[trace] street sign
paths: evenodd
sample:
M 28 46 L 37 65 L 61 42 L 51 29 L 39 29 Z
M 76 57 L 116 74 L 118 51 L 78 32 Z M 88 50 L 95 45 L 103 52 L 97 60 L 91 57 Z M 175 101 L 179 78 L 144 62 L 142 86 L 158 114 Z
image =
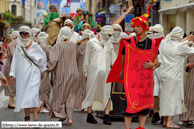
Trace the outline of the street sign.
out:
M 131 19 L 135 17 L 134 16 L 133 14 L 129 14 L 125 16 L 125 23 L 131 23 Z
M 110 14 L 106 14 L 106 24 L 110 24 Z
M 96 14 L 96 22 L 104 22 L 104 14 L 99 14 L 101 15 Z
M 118 5 L 110 5 L 110 9 L 109 7 L 111 13 L 116 13 L 117 10 L 120 10 L 120 6 Z

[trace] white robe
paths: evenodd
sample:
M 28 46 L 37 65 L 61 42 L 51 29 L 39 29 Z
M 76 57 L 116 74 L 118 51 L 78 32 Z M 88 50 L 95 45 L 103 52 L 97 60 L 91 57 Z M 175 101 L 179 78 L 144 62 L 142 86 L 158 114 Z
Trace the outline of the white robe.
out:
M 184 42 L 180 42 L 174 41 L 165 42 L 162 50 L 162 54 L 161 56 L 162 58 L 160 71 L 161 83 L 161 89 L 160 108 L 160 115 L 165 116 L 173 116 L 177 114 L 181 114 L 187 111 L 184 105 L 184 94 L 183 81 L 185 65 L 185 56 L 189 56 L 194 55 L 194 48 L 192 47 L 187 46 L 188 39 Z
M 114 63 L 116 59 L 116 53 L 115 55 L 114 49 L 110 41 L 105 44 L 103 48 L 97 38 L 92 38 L 92 39 L 88 41 L 86 48 L 85 55 L 84 54 L 83 69 L 84 75 L 87 76 L 86 93 L 86 97 L 82 104 L 82 109 L 92 106 L 92 110 L 104 110 L 107 104 L 109 99 L 110 99 L 111 83 L 106 83 L 107 78 L 110 71 L 111 67 Z
M 21 108 L 26 108 L 39 107 L 40 103 L 39 98 L 39 91 L 41 79 L 41 73 L 45 71 L 46 70 L 47 62 L 47 58 L 45 53 L 37 43 L 33 42 L 31 46 L 27 51 L 24 47 L 24 49 L 29 57 L 38 65 L 38 67 L 33 64 L 25 55 L 22 50 L 20 46 L 17 45 L 13 56 L 10 73 L 9 75 L 14 77 L 15 79 L 16 77 L 16 95 L 15 112 L 19 112 Z
M 74 43 L 77 43 L 78 40 L 80 40 L 80 35 L 76 32 L 74 30 L 70 38 L 70 41 Z
M 160 72 L 160 67 L 156 68 L 153 72 L 154 78 L 154 89 L 153 96 L 157 96 L 160 97 L 160 88 L 161 90 L 160 81 L 160 75 L 159 70 Z M 166 41 L 165 37 L 161 42 L 159 47 L 158 62 L 162 63 L 161 62 L 161 60 L 162 50 L 163 46 Z

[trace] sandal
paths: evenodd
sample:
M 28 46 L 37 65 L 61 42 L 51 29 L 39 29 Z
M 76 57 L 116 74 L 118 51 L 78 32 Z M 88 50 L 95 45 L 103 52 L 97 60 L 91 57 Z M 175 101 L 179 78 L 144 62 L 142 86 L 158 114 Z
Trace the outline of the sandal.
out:
M 193 124 L 192 121 L 188 121 L 190 122 L 187 122 L 185 126 L 189 128 L 193 128 Z
M 13 109 L 15 109 L 15 106 L 12 106 L 8 104 L 8 108 Z
M 180 126 L 179 126 L 175 124 L 173 124 L 172 127 L 167 127 L 165 128 L 170 128 L 174 129 L 179 128 L 180 129 Z
M 58 121 L 64 122 L 63 121 L 67 119 L 65 118 L 60 118 Z
M 24 120 L 26 121 L 30 121 L 30 116 L 25 116 Z

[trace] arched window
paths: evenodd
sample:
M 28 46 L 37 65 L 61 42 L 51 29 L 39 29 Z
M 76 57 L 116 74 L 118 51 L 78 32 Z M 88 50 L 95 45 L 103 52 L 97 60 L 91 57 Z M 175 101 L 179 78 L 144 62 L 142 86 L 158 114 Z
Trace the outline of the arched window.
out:
M 14 14 L 12 15 L 16 15 L 16 5 L 12 5 L 11 8 L 11 12 Z

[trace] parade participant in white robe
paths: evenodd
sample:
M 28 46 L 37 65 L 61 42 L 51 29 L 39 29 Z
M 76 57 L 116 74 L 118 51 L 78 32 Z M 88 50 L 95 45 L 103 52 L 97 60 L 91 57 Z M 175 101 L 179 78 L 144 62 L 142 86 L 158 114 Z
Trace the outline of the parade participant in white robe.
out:
M 12 61 L 10 73 L 10 83 L 14 85 L 14 78 L 16 78 L 16 95 L 15 112 L 19 112 L 21 110 L 19 109 L 24 109 L 25 115 L 25 121 L 30 121 L 30 111 L 32 107 L 32 109 L 34 117 L 34 120 L 37 120 L 38 107 L 40 106 L 39 93 L 40 84 L 41 78 L 41 73 L 42 73 L 46 70 L 47 60 L 45 52 L 44 52 L 38 44 L 32 41 L 30 36 L 31 34 L 30 28 L 26 26 L 22 26 L 19 30 L 19 35 L 17 41 L 18 45 L 16 47 Z
M 39 113 L 48 113 L 50 109 L 49 98 L 50 98 L 51 86 L 49 78 L 49 71 L 45 70 L 47 71 L 43 72 L 43 77 L 45 77 L 41 79 L 41 84 L 39 92 L 39 97 L 42 102 L 41 107 L 40 105 Z M 49 35 L 45 32 L 40 32 L 38 35 L 37 39 L 37 43 L 38 43 L 45 53 L 47 57 L 47 61 L 48 59 L 49 55 L 49 51 L 52 47 L 53 46 L 47 45 Z M 44 104 L 46 104 L 46 106 L 48 110 L 47 110 L 45 109 L 44 108 Z
M 81 109 L 82 103 L 84 100 L 86 96 L 86 82 L 85 77 L 83 73 L 83 61 L 86 48 L 87 42 L 92 38 L 96 37 L 93 31 L 89 30 L 90 29 L 85 29 L 82 33 L 81 40 L 77 42 L 78 46 L 77 44 L 78 53 L 77 60 L 78 73 L 79 75 L 77 88 L 75 88 L 75 95 L 74 108 L 79 109 Z M 83 109 L 82 111 L 84 111 Z
M 154 113 L 151 123 L 153 124 L 157 123 L 160 119 L 159 112 L 158 113 L 159 109 L 159 102 L 160 86 L 160 79 L 159 70 L 161 62 L 161 54 L 159 50 L 158 58 L 158 62 L 159 62 L 157 66 L 155 67 L 159 67 L 158 68 L 157 68 L 153 71 L 154 77 L 154 89 L 153 93 L 154 101 Z M 158 24 L 157 24 L 155 25 L 151 28 L 151 29 L 153 33 L 152 36 L 153 34 L 153 39 L 161 39 L 161 42 L 159 48 L 160 50 L 163 46 L 164 41 L 163 43 L 164 35 L 164 29 L 162 25 Z
M 42 31 L 40 29 L 36 28 L 32 28 L 31 31 L 31 37 L 34 42 L 38 42 L 37 41 L 38 34 Z
M 77 43 L 78 40 L 80 40 L 80 36 L 77 32 L 73 31 L 73 28 L 74 24 L 72 20 L 69 19 L 65 20 L 65 21 L 64 25 L 69 27 L 69 29 L 70 27 L 72 32 L 70 33 L 72 33 L 71 36 L 70 41 L 74 43 Z
M 96 121 L 91 113 L 92 110 L 105 110 L 105 115 L 103 123 L 111 126 L 111 122 L 109 116 L 109 112 L 111 108 L 110 91 L 111 93 L 111 83 L 106 83 L 107 78 L 112 65 L 113 65 L 116 59 L 116 55 L 114 51 L 114 48 L 109 40 L 112 35 L 114 31 L 112 27 L 108 25 L 107 25 L 103 27 L 102 26 L 99 36 L 95 38 L 90 39 L 87 44 L 83 63 L 83 70 L 85 77 L 87 81 L 86 88 L 86 97 L 82 104 L 82 109 L 87 109 L 88 114 L 86 122 L 91 123 L 97 123 L 97 121 Z
M 160 71 L 161 87 L 160 108 L 160 115 L 164 116 L 164 121 L 163 125 L 167 127 L 168 128 L 180 128 L 180 127 L 174 124 L 173 121 L 173 116 L 179 114 L 186 112 L 186 109 L 184 105 L 184 95 L 183 80 L 185 65 L 185 56 L 187 56 L 194 55 L 194 48 L 192 47 L 187 46 L 187 43 L 193 39 L 194 37 L 193 35 L 190 35 L 186 41 L 182 42 L 181 41 L 183 38 L 184 33 L 183 29 L 179 27 L 175 27 L 167 37 L 166 35 L 166 41 L 168 42 L 165 42 L 162 50 Z
M 112 27 L 114 30 L 114 32 L 110 40 L 114 48 L 114 50 L 117 56 L 118 54 L 120 43 L 121 38 L 123 38 L 125 37 L 120 34 L 123 32 L 122 27 L 118 24 L 113 24 Z M 114 82 L 113 81 L 112 92 L 123 92 L 124 90 L 124 84 L 116 82 Z

